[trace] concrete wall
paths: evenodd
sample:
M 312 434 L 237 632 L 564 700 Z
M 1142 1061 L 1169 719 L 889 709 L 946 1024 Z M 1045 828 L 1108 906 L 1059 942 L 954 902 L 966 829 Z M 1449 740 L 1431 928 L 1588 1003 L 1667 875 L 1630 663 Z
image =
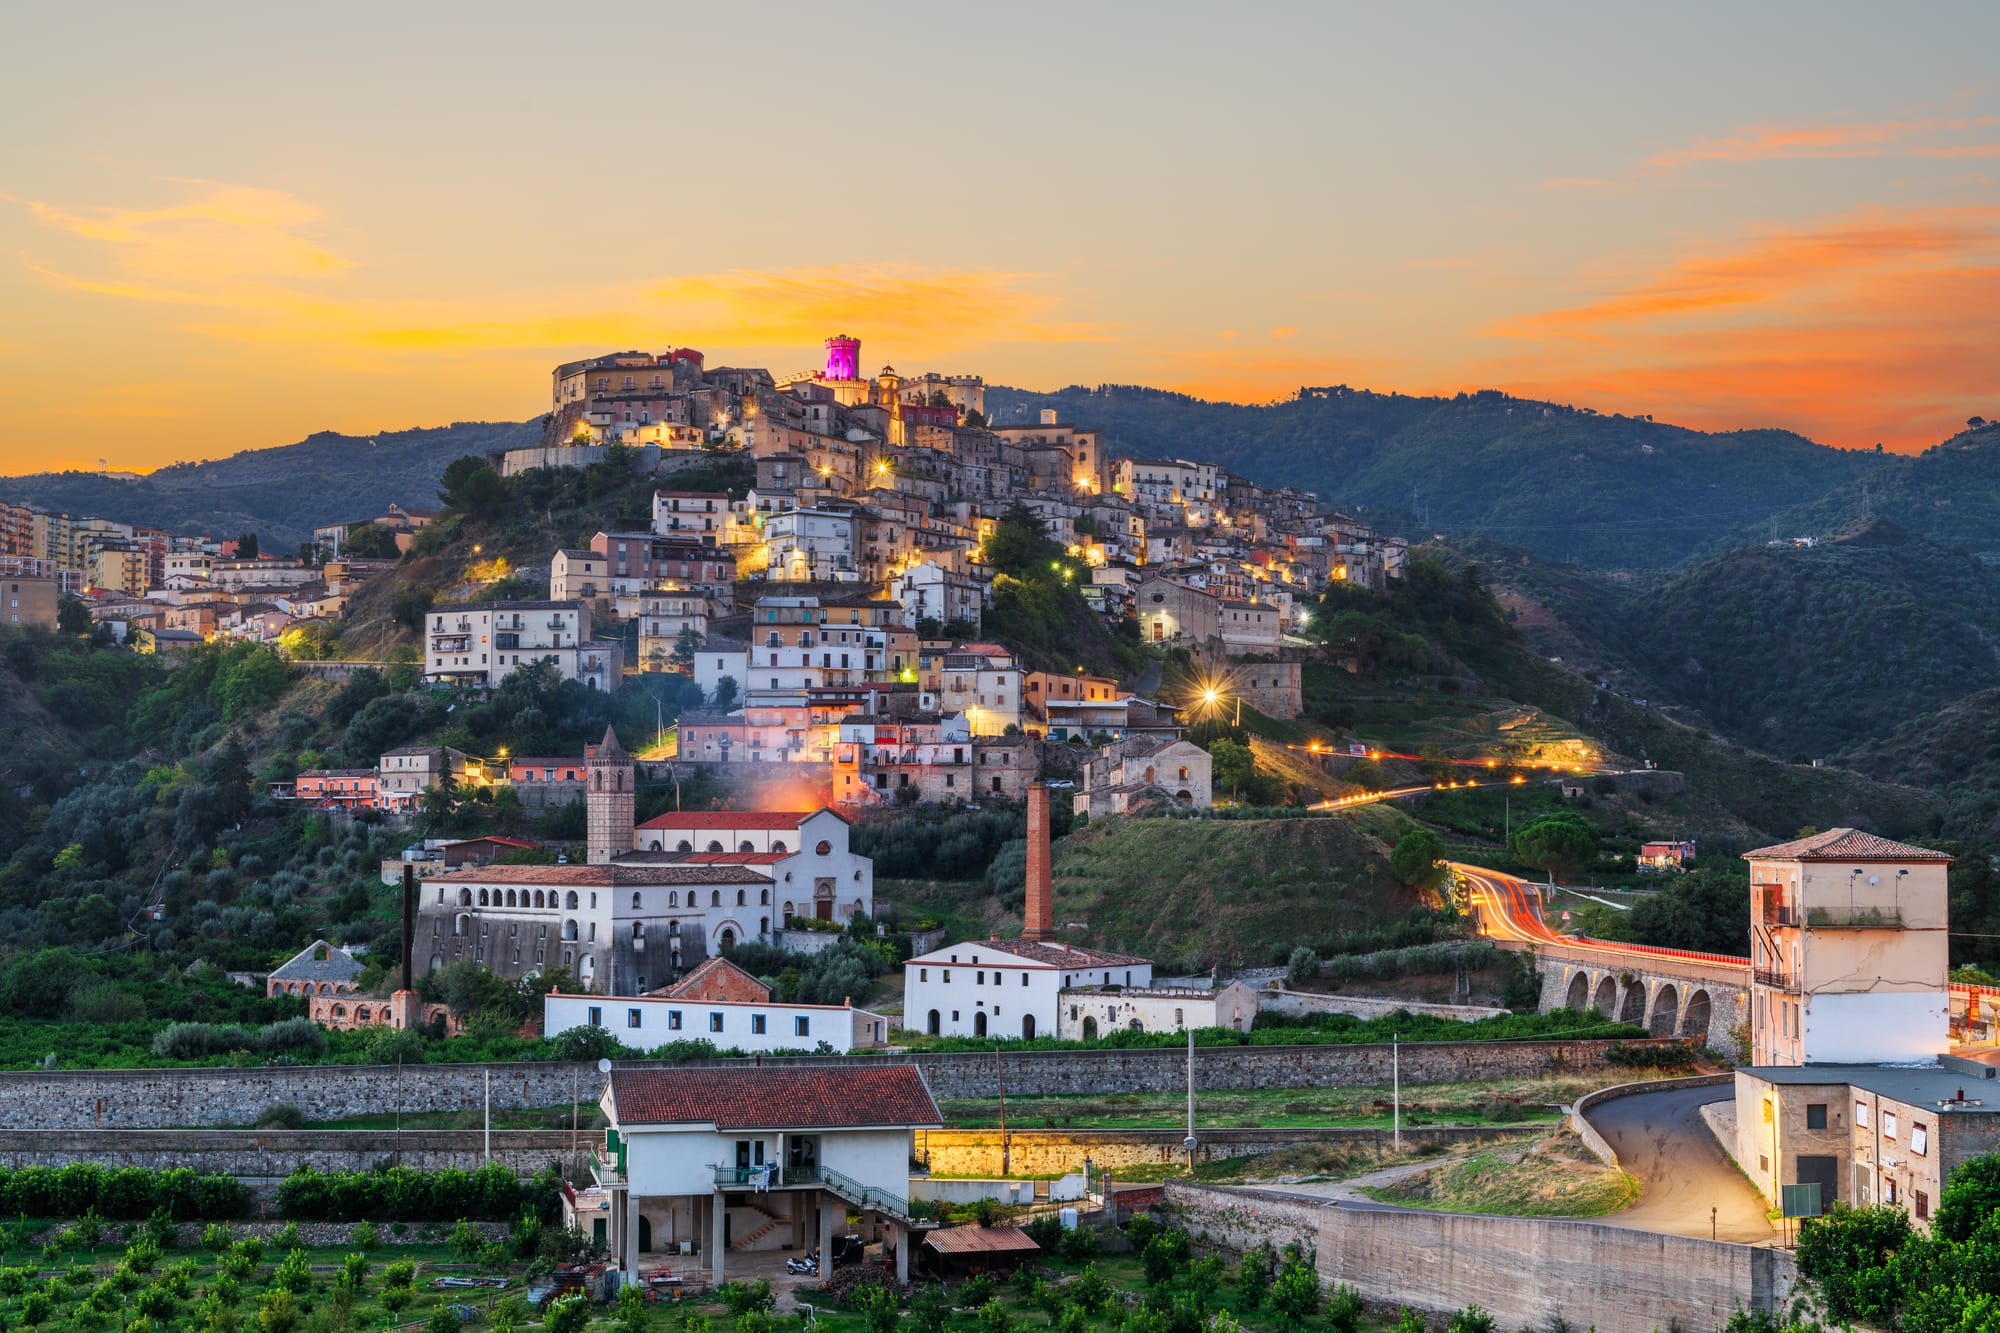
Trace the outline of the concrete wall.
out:
M 917 1131 L 915 1153 L 934 1175 L 1001 1175 L 1003 1161 L 1011 1174 L 1037 1176 L 1081 1171 L 1087 1159 L 1097 1170 L 1117 1173 L 1126 1167 L 1185 1162 L 1183 1129 L 1078 1131 L 1013 1130 L 1003 1137 L 998 1129 Z M 1198 1131 L 1197 1159 L 1203 1161 L 1244 1157 L 1300 1147 L 1340 1147 L 1387 1151 L 1392 1141 L 1391 1131 L 1371 1128 L 1296 1128 L 1288 1129 L 1206 1129 Z M 1438 1127 L 1407 1127 L 1401 1132 L 1406 1146 L 1467 1147 L 1546 1133 L 1546 1126 L 1510 1127 Z
M 1634 1094 L 1661 1092 L 1677 1088 L 1720 1085 L 1733 1082 L 1733 1075 L 1725 1074 L 1701 1075 L 1624 1084 L 1591 1092 L 1579 1098 L 1566 1114 L 1566 1124 L 1605 1165 L 1616 1168 L 1621 1166 L 1615 1151 L 1588 1120 L 1588 1113 L 1601 1103 Z
M 1238 1253 L 1266 1238 L 1279 1247 L 1294 1241 L 1313 1250 L 1322 1280 L 1352 1284 L 1364 1297 L 1443 1313 L 1477 1302 L 1504 1327 L 1541 1326 L 1558 1314 L 1577 1327 L 1593 1324 L 1599 1333 L 1653 1333 L 1660 1328 L 1713 1329 L 1740 1308 L 1772 1311 L 1786 1299 L 1797 1277 L 1791 1258 L 1780 1251 L 1645 1232 L 1596 1223 L 1352 1208 L 1284 1194 L 1169 1184 L 1166 1204 L 1202 1246 Z
M 308 1120 L 323 1121 L 396 1111 L 466 1111 L 480 1108 L 489 1068 L 494 1109 L 559 1106 L 576 1096 L 593 1103 L 603 1090 L 603 1078 L 592 1063 L 514 1062 L 396 1067 L 335 1065 L 286 1067 L 0 1072 L 0 1129 L 161 1127 L 248 1125 L 271 1105 L 296 1105 Z M 899 1061 L 919 1066 L 939 1098 L 982 1098 L 996 1096 L 1001 1073 L 1008 1093 L 1023 1096 L 1183 1091 L 1186 1084 L 1186 1052 L 1179 1048 L 787 1058 L 787 1064 Z M 1387 1086 L 1393 1077 L 1390 1045 L 1199 1046 L 1194 1063 L 1197 1089 Z M 1604 1067 L 1604 1041 L 1405 1043 L 1401 1049 L 1401 1078 L 1410 1085 L 1587 1071 Z

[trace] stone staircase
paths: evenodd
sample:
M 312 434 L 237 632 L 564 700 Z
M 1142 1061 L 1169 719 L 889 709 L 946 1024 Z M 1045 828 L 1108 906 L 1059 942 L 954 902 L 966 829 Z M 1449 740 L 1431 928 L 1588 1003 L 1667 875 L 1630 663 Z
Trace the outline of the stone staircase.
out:
M 763 1220 L 749 1231 L 733 1238 L 730 1247 L 731 1251 L 744 1251 L 749 1249 L 757 1242 L 781 1226 L 790 1224 L 791 1219 L 776 1215 L 759 1205 L 737 1200 L 731 1203 L 730 1207 L 744 1209 L 759 1215 Z

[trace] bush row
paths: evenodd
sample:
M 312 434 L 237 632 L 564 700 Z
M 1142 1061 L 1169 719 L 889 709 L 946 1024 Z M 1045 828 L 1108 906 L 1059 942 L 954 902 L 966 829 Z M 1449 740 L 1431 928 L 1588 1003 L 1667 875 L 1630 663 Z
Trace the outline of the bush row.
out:
M 163 1209 L 176 1220 L 240 1218 L 252 1214 L 250 1189 L 229 1175 L 197 1173 L 188 1169 L 107 1168 L 90 1162 L 57 1167 L 32 1166 L 0 1170 L 0 1215 L 37 1218 L 74 1218 L 90 1212 L 112 1220 L 144 1220 Z
M 277 1199 L 280 1215 L 298 1221 L 357 1221 L 388 1218 L 409 1221 L 512 1221 L 526 1212 L 548 1223 L 560 1216 L 560 1177 L 552 1166 L 525 1180 L 500 1164 L 491 1163 L 471 1171 L 451 1169 L 427 1173 L 402 1166 L 373 1171 L 321 1172 L 307 1166 L 289 1175 L 279 1186 Z

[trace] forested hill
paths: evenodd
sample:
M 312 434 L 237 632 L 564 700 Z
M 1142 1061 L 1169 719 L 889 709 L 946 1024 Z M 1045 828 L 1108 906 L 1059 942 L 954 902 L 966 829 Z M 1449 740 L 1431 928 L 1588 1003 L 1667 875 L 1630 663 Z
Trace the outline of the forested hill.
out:
M 1294 399 L 1262 406 L 1215 403 L 1157 390 L 1128 386 L 1072 387 L 1048 394 L 993 385 L 986 397 L 995 424 L 1024 424 L 1051 406 L 1063 421 L 1103 428 L 1111 452 L 1209 459 L 1261 484 L 1302 486 L 1339 508 L 1361 510 L 1383 525 L 1413 533 L 1470 532 L 1489 535 L 1544 555 L 1609 568 L 1670 568 L 1707 544 L 1902 460 L 1829 448 L 1787 431 L 1761 430 L 1711 434 L 1632 417 L 1598 415 L 1563 405 L 1515 399 L 1493 391 L 1443 398 L 1380 394 L 1340 386 L 1301 390 Z
M 1824 533 L 1856 525 L 1870 517 L 1886 518 L 1912 533 L 1992 559 L 2000 558 L 2000 422 L 1983 423 L 1915 456 L 1885 459 L 1886 466 L 1865 473 L 1810 503 L 1777 515 L 1773 522 L 1780 536 Z
M 461 423 L 445 427 L 386 432 L 367 438 L 321 431 L 296 444 L 243 452 L 213 461 L 168 466 L 139 479 L 117 479 L 83 471 L 0 477 L 0 497 L 73 514 L 97 516 L 179 532 L 231 536 L 244 531 L 258 531 L 266 550 L 283 550 L 309 538 L 313 526 L 379 515 L 390 502 L 418 509 L 435 509 L 440 475 L 453 458 L 534 443 L 540 423 Z

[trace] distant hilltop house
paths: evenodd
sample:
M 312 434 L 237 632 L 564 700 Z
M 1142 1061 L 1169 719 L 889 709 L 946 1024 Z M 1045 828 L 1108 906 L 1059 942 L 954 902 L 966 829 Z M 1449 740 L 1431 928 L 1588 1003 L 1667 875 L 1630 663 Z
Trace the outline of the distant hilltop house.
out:
M 1638 869 L 1645 871 L 1680 871 L 1696 858 L 1696 843 L 1692 840 L 1651 841 L 1641 845 L 1637 858 Z

